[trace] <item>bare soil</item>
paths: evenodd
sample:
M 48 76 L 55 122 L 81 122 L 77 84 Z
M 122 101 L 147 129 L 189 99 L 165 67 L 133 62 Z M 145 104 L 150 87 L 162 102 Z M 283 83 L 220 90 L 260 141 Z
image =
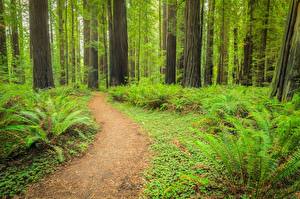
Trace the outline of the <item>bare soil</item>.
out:
M 47 177 L 41 182 L 30 187 L 25 198 L 54 198 L 58 199 L 63 198 L 73 199 L 77 198 L 84 199 L 91 199 L 95 198 L 104 199 L 112 199 L 116 198 L 121 199 L 139 198 L 144 182 L 142 173 L 147 166 L 147 162 L 149 155 L 148 150 L 149 140 L 138 126 L 127 117 L 107 103 L 105 94 L 99 93 L 95 93 L 89 104 L 89 106 L 96 120 L 101 126 L 101 132 L 99 132 L 93 144 L 88 151 L 83 157 L 76 159 L 59 169 L 53 174 Z

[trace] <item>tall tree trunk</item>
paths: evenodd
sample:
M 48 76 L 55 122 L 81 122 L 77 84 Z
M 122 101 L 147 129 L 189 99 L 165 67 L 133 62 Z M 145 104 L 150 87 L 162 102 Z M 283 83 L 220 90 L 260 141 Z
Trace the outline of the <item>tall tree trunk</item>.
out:
M 168 14 L 167 19 L 168 17 L 167 30 L 167 62 L 166 66 L 165 83 L 168 84 L 175 84 L 176 82 L 176 10 L 177 4 L 176 0 L 168 0 L 167 12 Z
M 68 32 L 68 0 L 66 0 L 65 3 L 65 59 L 66 75 L 66 84 L 69 84 L 69 43 L 68 39 L 69 41 Z
M 217 83 L 226 85 L 228 82 L 228 52 L 229 36 L 228 38 L 229 30 L 229 22 L 228 20 L 229 18 L 225 16 L 225 0 L 223 0 L 222 3 L 222 12 L 221 16 L 222 16 L 220 36 L 220 47 L 219 60 L 217 76 Z
M 11 5 L 11 10 L 10 8 L 11 16 L 11 36 L 12 54 L 12 71 L 15 83 L 23 83 L 20 81 L 22 69 L 20 67 L 20 55 L 19 40 L 18 27 L 17 8 L 16 0 L 12 0 L 10 1 Z
M 25 58 L 24 57 L 24 39 L 25 41 L 24 35 L 23 18 L 22 13 L 23 15 L 23 6 L 21 2 L 21 0 L 18 0 L 18 7 L 17 11 L 18 19 L 18 27 L 19 41 L 19 45 L 20 53 L 19 60 L 20 78 L 19 76 L 20 83 L 24 84 L 25 82 L 25 68 L 23 63 Z
M 113 36 L 114 44 L 119 44 L 117 45 L 113 45 L 114 50 L 113 48 L 114 53 L 113 54 L 114 64 L 112 65 L 110 83 L 113 86 L 126 84 L 128 80 L 128 42 L 127 23 L 126 4 L 126 0 L 114 0 L 113 3 Z
M 162 30 L 162 49 L 165 50 L 166 50 L 167 46 L 167 20 L 168 22 L 167 15 L 167 0 L 162 0 L 163 2 L 163 23 L 162 27 L 163 25 Z
M 274 79 L 273 79 L 271 96 L 276 97 L 281 101 L 286 101 L 291 100 L 295 92 L 299 92 L 300 90 L 300 39 L 299 35 L 300 33 L 300 0 L 292 0 L 291 3 L 289 14 L 287 22 L 286 32 L 284 36 L 284 42 L 281 51 L 281 55 L 278 63 L 278 67 L 276 69 Z
M 102 13 L 103 11 L 102 18 L 102 22 L 103 26 L 102 27 L 103 40 L 104 56 L 104 60 L 103 64 L 105 76 L 106 84 L 106 86 L 107 90 L 109 85 L 108 70 L 108 61 L 107 44 L 107 19 L 105 13 L 106 15 L 105 10 L 105 6 L 106 5 L 102 4 Z
M 81 43 L 80 26 L 80 21 L 78 7 L 78 2 L 76 2 L 75 6 L 77 11 L 75 16 L 76 22 L 76 82 L 77 84 L 81 84 L 82 82 L 81 63 Z
M 240 69 L 238 53 L 238 28 L 235 27 L 233 31 L 234 41 L 234 65 L 232 73 L 233 83 L 239 84 L 240 74 Z
M 200 1 L 190 0 L 186 0 L 186 8 L 185 15 L 186 25 L 185 32 L 186 30 L 185 37 L 186 37 L 184 49 L 184 69 L 183 80 L 182 85 L 188 87 L 200 87 L 201 85 L 200 65 L 201 53 L 201 48 L 200 31 L 201 33 L 200 26 Z
M 140 60 L 141 44 L 141 4 L 139 1 L 139 7 L 138 22 L 138 40 L 137 55 L 137 69 L 138 83 L 140 80 Z
M 162 57 L 163 56 L 162 47 L 162 0 L 159 0 L 158 8 L 159 20 L 159 57 Z M 159 70 L 161 74 L 162 71 L 162 66 L 161 64 Z
M 205 71 L 204 82 L 206 86 L 211 85 L 212 85 L 213 69 L 213 65 L 214 49 L 214 22 L 215 4 L 215 0 L 208 0 L 208 5 L 209 9 L 208 13 L 208 17 L 207 36 L 207 41 L 206 60 Z
M 113 67 L 115 65 L 114 62 L 115 61 L 114 58 L 114 41 L 113 37 L 114 37 L 113 27 L 113 23 L 112 6 L 112 0 L 107 0 L 107 11 L 108 19 L 109 37 L 109 60 L 110 78 L 109 77 L 111 83 L 112 80 L 111 79 Z
M 135 54 L 135 43 L 133 43 L 133 45 L 130 50 L 129 53 L 130 51 L 130 75 L 132 80 L 136 79 L 135 78 L 135 58 L 134 60 Z
M 58 14 L 58 32 L 59 50 L 60 68 L 60 83 L 61 85 L 65 85 L 66 84 L 66 80 L 65 63 L 65 52 L 64 45 L 65 47 L 64 34 L 64 23 L 63 12 L 65 1 L 66 0 L 58 0 L 58 6 L 57 10 Z M 66 32 L 65 34 L 67 34 Z
M 51 56 L 53 56 L 53 49 L 52 49 L 54 41 L 53 30 L 53 20 L 52 11 L 52 7 L 53 3 L 52 0 L 47 1 L 49 2 L 49 9 L 50 7 L 49 11 L 50 9 L 49 13 L 49 17 L 50 33 L 50 44 L 51 52 Z
M 263 27 L 261 35 L 261 43 L 259 55 L 258 71 L 257 78 L 257 85 L 259 86 L 263 86 L 265 74 L 266 57 L 267 39 L 268 30 L 269 20 L 270 4 L 270 0 L 266 0 L 266 7 L 264 19 L 263 23 Z
M 255 1 L 253 0 L 249 0 L 248 7 L 249 23 L 246 37 L 244 43 L 244 62 L 242 70 L 242 79 L 241 81 L 242 85 L 249 86 L 253 85 L 252 84 L 252 77 L 253 69 L 252 71 L 253 59 L 253 25 L 254 17 L 253 19 L 254 5 Z
M 75 41 L 75 21 L 74 0 L 71 0 L 71 65 L 72 71 L 71 76 L 72 74 L 71 78 L 73 85 L 76 81 L 76 58 Z
M 97 6 L 91 6 L 91 13 L 90 38 L 91 45 L 89 55 L 89 65 L 90 67 L 88 71 L 88 87 L 91 89 L 98 89 L 99 85 L 99 79 L 98 74 L 99 76 L 98 63 L 98 47 L 96 44 L 98 41 L 98 31 L 97 10 L 95 7 Z
M 48 0 L 29 0 L 30 26 L 30 34 L 33 51 L 33 89 L 41 89 L 54 87 L 51 59 L 50 40 L 49 36 L 48 15 Z
M 6 26 L 4 18 L 4 0 L 0 0 L 0 82 L 8 82 L 9 78 L 8 69 L 7 48 L 6 43 Z
M 88 0 L 83 0 L 84 20 L 83 18 L 84 28 L 83 32 L 84 40 L 84 82 L 87 83 L 88 70 L 89 62 L 89 52 L 90 34 L 90 24 L 89 7 Z M 111 0 L 107 0 L 109 1 Z

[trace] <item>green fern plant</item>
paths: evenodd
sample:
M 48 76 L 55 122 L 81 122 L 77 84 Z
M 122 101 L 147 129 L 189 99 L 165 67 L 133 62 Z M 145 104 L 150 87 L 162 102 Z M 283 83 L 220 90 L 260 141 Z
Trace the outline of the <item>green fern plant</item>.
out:
M 202 133 L 200 134 L 201 140 L 197 144 L 207 159 L 208 163 L 217 175 L 216 179 L 219 178 L 219 182 L 226 185 L 233 195 L 238 195 L 244 193 L 246 193 L 253 198 L 272 198 L 281 195 L 289 195 L 294 193 L 300 189 L 299 185 L 300 179 L 299 175 L 300 161 L 300 150 L 298 150 L 285 159 L 280 158 L 273 149 L 273 139 L 269 134 L 262 131 L 254 131 L 251 129 L 238 129 L 238 135 L 223 134 L 218 136 L 209 134 Z

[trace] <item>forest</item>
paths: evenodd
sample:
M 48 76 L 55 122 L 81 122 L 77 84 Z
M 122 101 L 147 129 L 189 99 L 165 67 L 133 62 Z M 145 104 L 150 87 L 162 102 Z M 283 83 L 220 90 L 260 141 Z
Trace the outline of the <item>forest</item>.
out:
M 0 198 L 127 198 L 241 198 L 245 199 L 300 198 L 300 0 L 0 0 Z

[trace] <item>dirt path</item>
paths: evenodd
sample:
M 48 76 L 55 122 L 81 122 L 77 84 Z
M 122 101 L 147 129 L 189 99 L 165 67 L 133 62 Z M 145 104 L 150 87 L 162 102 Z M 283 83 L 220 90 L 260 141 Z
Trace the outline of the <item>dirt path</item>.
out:
M 148 151 L 147 153 L 148 140 L 140 131 L 138 126 L 125 116 L 113 108 L 107 103 L 105 95 L 96 93 L 90 103 L 89 106 L 97 121 L 102 126 L 102 130 L 98 135 L 93 145 L 85 156 L 72 162 L 41 182 L 30 188 L 27 195 L 28 198 L 73 198 L 88 199 L 97 198 L 101 199 L 124 198 L 137 198 L 143 185 L 142 173 L 147 164 Z

